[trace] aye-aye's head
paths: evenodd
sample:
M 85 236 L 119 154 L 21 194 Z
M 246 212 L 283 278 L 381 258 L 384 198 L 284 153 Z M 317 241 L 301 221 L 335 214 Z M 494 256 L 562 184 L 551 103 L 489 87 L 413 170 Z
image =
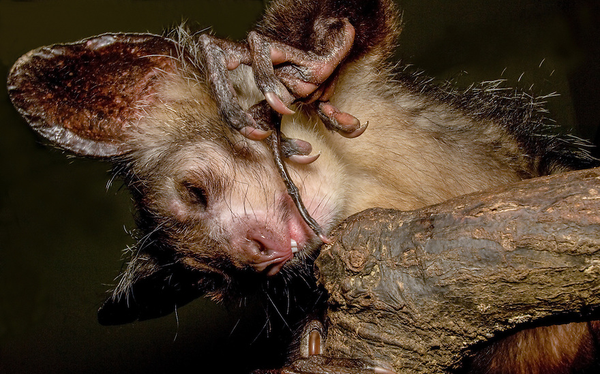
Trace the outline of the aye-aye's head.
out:
M 10 96 L 15 106 L 37 132 L 59 147 L 79 155 L 107 159 L 115 163 L 115 171 L 123 176 L 133 195 L 137 207 L 140 232 L 139 242 L 111 302 L 119 303 L 134 293 L 139 300 L 146 291 L 149 297 L 181 303 L 203 294 L 221 299 L 230 283 L 240 279 L 268 277 L 278 274 L 312 254 L 320 242 L 299 215 L 274 165 L 270 151 L 263 142 L 249 140 L 225 124 L 219 113 L 204 73 L 202 58 L 193 48 L 171 39 L 145 34 L 106 34 L 75 43 L 39 48 L 25 55 L 14 65 L 8 80 Z M 318 161 L 310 165 L 288 165 L 309 212 L 327 232 L 340 219 L 335 196 L 336 182 L 328 179 L 329 174 Z M 262 99 L 249 74 L 237 69 L 236 90 L 243 106 L 247 107 Z M 172 305 L 165 310 L 147 312 L 162 315 L 171 311 Z M 130 318 L 145 317 L 142 312 Z

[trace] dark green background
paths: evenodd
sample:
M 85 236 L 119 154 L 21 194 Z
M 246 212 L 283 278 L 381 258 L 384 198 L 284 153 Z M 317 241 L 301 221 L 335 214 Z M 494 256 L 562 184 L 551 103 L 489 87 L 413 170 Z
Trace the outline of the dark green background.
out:
M 121 250 L 132 243 L 125 229 L 132 227 L 129 198 L 117 180 L 107 191 L 109 165 L 100 162 L 70 158 L 43 145 L 12 108 L 3 87 L 0 95 L 0 373 L 141 373 L 208 372 L 212 369 L 227 373 L 243 371 L 258 351 L 268 355 L 258 344 L 250 344 L 261 327 L 241 310 L 228 311 L 205 300 L 199 300 L 179 310 L 178 315 L 124 326 L 104 327 L 97 324 L 95 312 L 120 267 Z M 403 61 L 424 69 L 427 74 L 442 78 L 457 78 L 462 86 L 476 81 L 506 78 L 510 83 L 543 94 L 555 92 L 562 94 L 549 102 L 553 118 L 588 138 L 594 138 L 599 124 L 599 26 L 598 0 L 518 0 L 402 0 L 405 27 L 401 38 L 399 55 Z M 71 41 L 109 31 L 159 32 L 184 20 L 213 28 L 218 35 L 241 38 L 260 14 L 265 1 L 12 1 L 0 0 L 0 75 L 5 77 L 10 66 L 22 54 L 41 45 Z

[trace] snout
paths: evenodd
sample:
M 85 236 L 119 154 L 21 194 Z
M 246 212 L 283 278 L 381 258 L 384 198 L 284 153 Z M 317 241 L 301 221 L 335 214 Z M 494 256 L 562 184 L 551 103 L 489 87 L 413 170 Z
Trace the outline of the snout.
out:
M 277 274 L 287 262 L 293 259 L 296 253 L 310 251 L 323 243 L 313 232 L 299 214 L 288 195 L 286 195 L 280 199 L 276 209 L 246 211 L 242 214 L 235 214 L 228 223 L 223 225 L 230 238 L 228 248 L 230 260 L 240 269 L 252 269 L 257 272 L 270 276 Z
M 283 230 L 276 230 L 258 223 L 252 223 L 244 230 L 237 231 L 243 234 L 233 239 L 231 249 L 234 252 L 231 254 L 241 267 L 249 267 L 260 273 L 264 273 L 269 276 L 277 274 L 286 262 L 292 259 L 297 248 L 297 244 L 293 247 L 289 234 Z
M 253 266 L 258 272 L 265 272 L 269 276 L 277 274 L 286 262 L 292 259 L 294 255 L 294 250 L 292 247 L 292 241 L 289 237 L 289 235 L 272 233 L 270 230 L 249 230 L 247 237 L 247 244 L 245 251 L 255 260 Z

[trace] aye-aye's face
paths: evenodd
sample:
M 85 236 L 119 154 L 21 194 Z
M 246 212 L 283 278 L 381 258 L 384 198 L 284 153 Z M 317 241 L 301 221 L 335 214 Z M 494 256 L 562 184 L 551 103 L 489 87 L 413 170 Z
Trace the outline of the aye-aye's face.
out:
M 249 270 L 270 275 L 277 274 L 286 263 L 292 263 L 313 252 L 320 242 L 296 209 L 274 164 L 271 152 L 264 142 L 249 140 L 223 123 L 203 85 L 196 85 L 181 92 L 170 86 L 167 103 L 147 112 L 132 140 L 133 150 L 130 155 L 130 183 L 143 217 L 140 221 L 142 231 L 149 234 L 149 240 L 157 240 L 187 266 L 206 271 Z M 310 165 L 299 165 L 289 162 L 288 168 L 309 212 L 328 232 L 340 217 L 335 196 L 335 184 L 327 178 L 336 178 L 327 169 L 329 163 L 325 160 L 318 160 Z
M 211 91 L 202 55 L 193 49 L 181 51 L 181 45 L 170 39 L 146 34 L 107 34 L 70 44 L 43 47 L 24 56 L 15 64 L 9 76 L 9 91 L 12 101 L 34 129 L 58 146 L 80 155 L 116 160 L 118 171 L 123 174 L 134 195 L 139 211 L 140 228 L 143 235 L 137 248 L 138 255 L 158 253 L 168 262 L 175 260 L 198 270 L 221 273 L 231 270 L 248 270 L 269 275 L 277 274 L 284 265 L 310 252 L 320 243 L 302 219 L 287 193 L 270 151 L 264 142 L 247 139 L 225 122 Z M 325 155 L 308 166 L 287 162 L 290 173 L 311 216 L 328 232 L 341 216 L 339 168 Z M 241 67 L 231 72 L 233 86 L 242 107 L 247 108 L 264 98 L 257 88 L 249 68 Z M 281 127 L 288 136 L 303 138 L 311 133 L 296 135 L 295 130 L 302 126 L 288 118 Z M 313 135 L 309 142 L 319 144 L 319 137 Z

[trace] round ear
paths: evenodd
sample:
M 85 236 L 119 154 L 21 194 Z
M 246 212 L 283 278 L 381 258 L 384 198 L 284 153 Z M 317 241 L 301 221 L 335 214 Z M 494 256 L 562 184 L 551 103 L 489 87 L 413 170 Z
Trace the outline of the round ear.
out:
M 70 44 L 62 44 L 39 48 L 24 55 L 13 65 L 8 78 L 8 90 L 11 101 L 33 129 L 59 147 L 83 156 L 104 157 L 116 156 L 128 152 L 128 137 L 144 110 L 156 103 L 156 92 L 166 73 L 176 72 L 178 68 L 178 48 L 174 41 L 160 36 L 148 34 L 105 34 Z

